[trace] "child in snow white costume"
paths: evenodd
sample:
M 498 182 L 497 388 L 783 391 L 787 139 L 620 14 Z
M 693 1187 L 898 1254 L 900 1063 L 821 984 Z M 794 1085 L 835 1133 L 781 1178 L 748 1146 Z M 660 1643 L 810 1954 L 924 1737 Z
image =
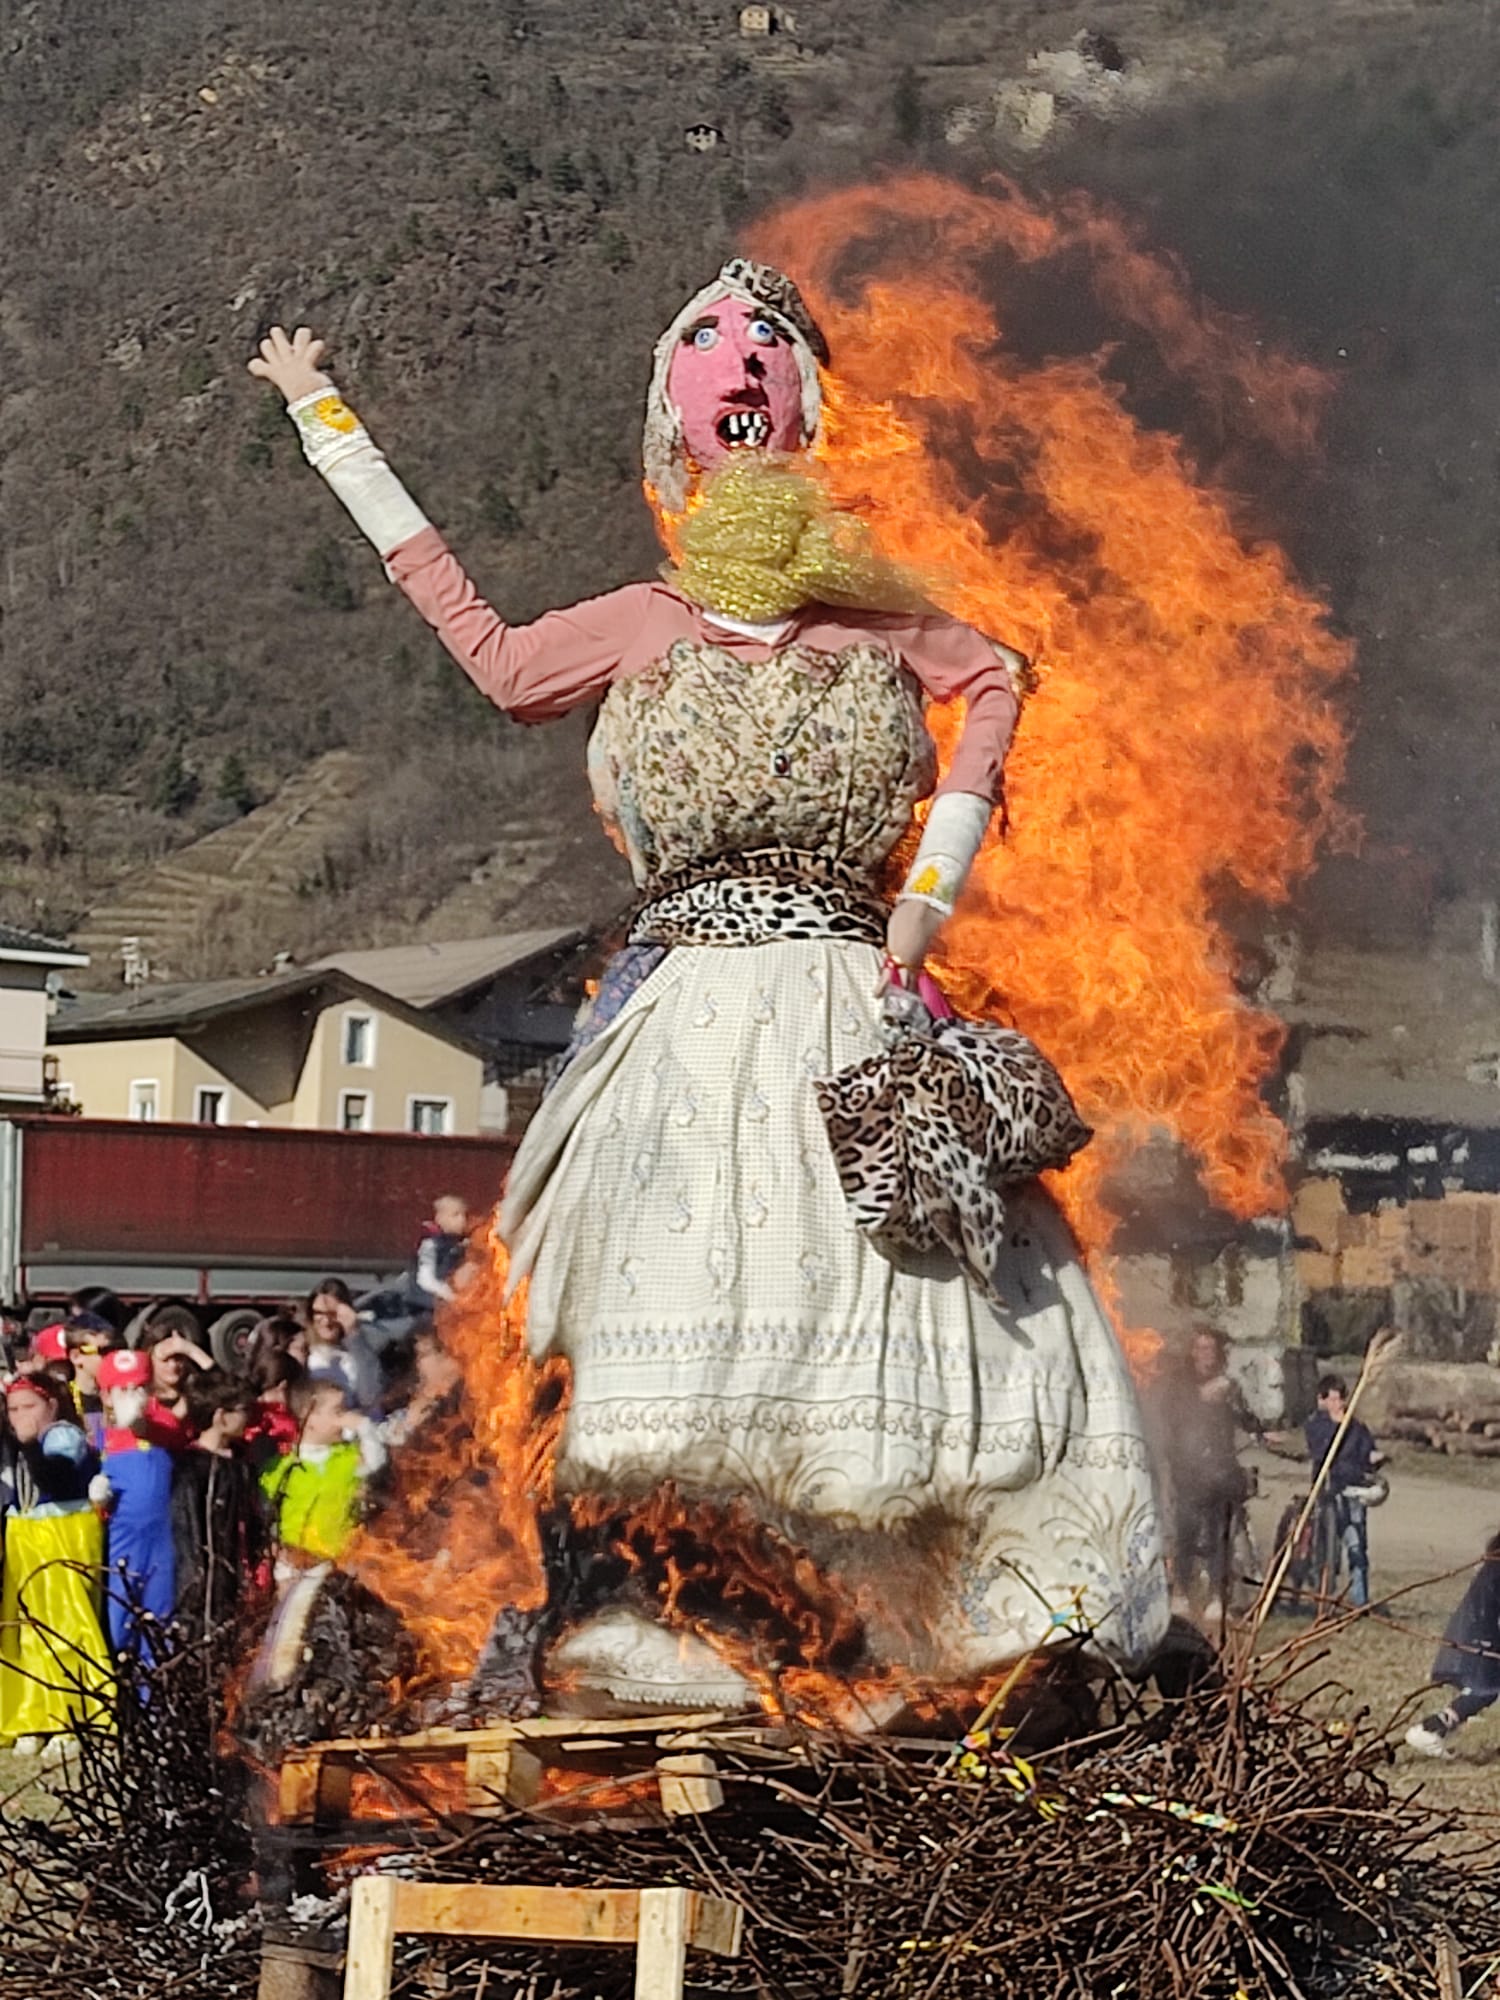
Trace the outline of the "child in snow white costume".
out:
M 519 1146 L 499 1216 L 516 1280 L 527 1275 L 530 1348 L 569 1356 L 574 1386 L 559 1466 L 559 1490 L 635 1496 L 670 1478 L 690 1497 L 741 1496 L 867 1589 L 876 1651 L 924 1670 L 970 1676 L 1039 1643 L 1075 1608 L 1117 1658 L 1143 1660 L 1167 1623 L 1161 1532 L 1139 1414 L 1125 1366 L 1059 1213 L 1034 1178 L 1009 1187 L 1003 1207 L 970 1194 L 963 1228 L 919 1229 L 901 1249 L 860 1224 L 861 1147 L 879 1153 L 882 1115 L 828 1082 L 878 1066 L 902 983 L 913 978 L 957 896 L 995 808 L 1018 701 L 1019 657 L 916 599 L 797 465 L 819 431 L 824 340 L 791 281 L 767 267 L 736 259 L 680 312 L 657 345 L 644 433 L 646 480 L 675 530 L 676 568 L 515 629 L 487 604 L 318 366 L 323 343 L 274 329 L 250 369 L 283 391 L 306 453 L 379 552 L 387 571 L 477 685 L 516 720 L 541 722 L 603 697 L 588 762 L 598 806 L 630 858 L 644 905 L 562 1074 Z M 744 1683 L 704 1651 L 618 1607 L 565 1641 L 569 1672 L 624 1699 L 744 1698 Z M 880 898 L 881 873 L 936 776 L 922 699 L 964 699 L 966 722 L 895 906 Z M 1037 1115 L 1062 1133 L 1022 1171 L 1061 1163 L 1086 1134 L 1062 1095 Z

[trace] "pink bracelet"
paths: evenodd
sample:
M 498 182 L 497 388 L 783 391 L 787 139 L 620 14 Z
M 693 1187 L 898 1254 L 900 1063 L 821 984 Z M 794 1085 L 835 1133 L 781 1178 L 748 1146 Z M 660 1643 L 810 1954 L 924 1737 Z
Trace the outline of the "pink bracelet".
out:
M 955 1019 L 955 1011 L 940 986 L 924 968 L 912 968 L 902 964 L 887 953 L 884 961 L 887 974 L 893 983 L 915 991 L 930 1015 L 935 1019 Z

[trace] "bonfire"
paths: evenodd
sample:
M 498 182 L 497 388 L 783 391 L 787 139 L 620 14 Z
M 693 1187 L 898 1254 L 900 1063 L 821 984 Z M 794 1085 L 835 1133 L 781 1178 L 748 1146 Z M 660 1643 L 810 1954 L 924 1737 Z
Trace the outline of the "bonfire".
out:
M 1191 1646 L 1136 1685 L 1059 1606 L 1052 1645 L 978 1686 L 941 1685 L 864 1657 L 859 1594 L 737 1503 L 559 1493 L 555 1469 L 569 1404 L 567 1365 L 527 1354 L 524 1287 L 508 1297 L 505 1247 L 496 1239 L 443 1324 L 466 1377 L 465 1410 L 407 1451 L 396 1496 L 361 1533 L 332 1584 L 281 1610 L 252 1685 L 229 1702 L 203 1656 L 173 1660 L 61 1774 L 55 1815 L 8 1815 L 12 1929 L 0 1997 L 249 1993 L 263 1937 L 315 1972 L 339 1960 L 353 1881 L 375 1869 L 429 1882 L 703 1890 L 744 1911 L 744 1953 L 702 1975 L 713 1991 L 791 2000 L 989 1995 L 1417 1995 L 1441 1976 L 1479 1993 L 1500 1951 L 1500 1869 L 1391 1778 L 1383 1733 L 1318 1682 L 1309 1647 L 1220 1667 Z M 798 204 L 764 225 L 759 250 L 796 266 L 841 358 L 818 455 L 832 493 L 955 615 L 1016 640 L 1037 680 L 1008 768 L 1009 835 L 986 845 L 942 951 L 942 978 L 961 1009 L 1012 1021 L 1050 1052 L 1098 1136 L 1057 1188 L 1102 1283 L 1114 1221 L 1109 1179 L 1146 1134 L 1164 1134 L 1193 1158 L 1208 1198 L 1241 1218 L 1279 1212 L 1286 1136 L 1261 1099 L 1281 1030 L 1243 1001 L 1213 899 L 1226 883 L 1267 903 L 1282 900 L 1339 823 L 1343 730 L 1332 701 L 1348 652 L 1274 546 L 1249 546 L 1178 440 L 1135 422 L 1104 357 L 1031 366 L 1007 355 L 979 273 L 1001 256 L 1021 268 L 1083 257 L 1113 319 L 1147 341 L 1175 390 L 1276 450 L 1305 446 L 1325 384 L 1191 301 L 1178 274 L 1085 203 L 1044 211 L 1017 196 L 917 178 Z M 541 1723 L 571 1705 L 554 1654 L 595 1589 L 629 1598 L 752 1690 L 754 1711 L 663 1727 L 666 1755 L 687 1757 L 674 1798 L 656 1764 L 580 1785 L 533 1768 Z M 457 1939 L 395 1944 L 394 1991 L 560 2000 L 629 1992 L 631 1969 L 604 1954 Z M 503 1780 L 439 1782 L 421 1753 L 511 1721 Z M 1121 1327 L 1131 1358 L 1149 1370 L 1160 1336 Z M 285 1811 L 310 1772 L 311 1805 Z

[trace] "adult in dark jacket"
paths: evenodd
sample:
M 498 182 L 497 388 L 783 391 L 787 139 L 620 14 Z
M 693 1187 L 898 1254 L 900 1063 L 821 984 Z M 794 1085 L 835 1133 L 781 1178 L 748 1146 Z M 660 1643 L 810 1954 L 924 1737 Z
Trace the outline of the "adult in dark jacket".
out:
M 178 1620 L 192 1636 L 205 1636 L 234 1612 L 268 1557 L 269 1533 L 258 1480 L 243 1440 L 257 1401 L 254 1389 L 215 1371 L 191 1379 L 186 1386 L 189 1419 L 197 1433 L 194 1445 L 174 1460 L 171 1505 Z
M 1325 1503 L 1332 1511 L 1338 1550 L 1348 1574 L 1348 1598 L 1351 1605 L 1361 1608 L 1369 1604 L 1369 1569 L 1367 1509 L 1372 1497 L 1384 1496 L 1376 1476 L 1384 1457 L 1368 1427 L 1357 1419 L 1348 1424 L 1330 1467 L 1324 1490 Z M 1317 1407 L 1303 1426 L 1312 1476 L 1316 1479 L 1333 1449 L 1347 1407 L 1348 1387 L 1343 1378 L 1329 1374 L 1318 1382 Z
M 1449 1621 L 1431 1673 L 1432 1682 L 1455 1690 L 1447 1706 L 1413 1725 L 1406 1733 L 1406 1743 L 1427 1756 L 1450 1756 L 1446 1740 L 1467 1721 L 1500 1699 L 1500 1535 L 1493 1535 L 1464 1594 Z

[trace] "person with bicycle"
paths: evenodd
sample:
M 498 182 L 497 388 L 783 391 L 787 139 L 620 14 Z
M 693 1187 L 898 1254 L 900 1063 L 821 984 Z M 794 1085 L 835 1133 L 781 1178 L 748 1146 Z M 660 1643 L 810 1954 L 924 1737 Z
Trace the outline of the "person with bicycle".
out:
M 1244 1507 L 1253 1490 L 1253 1477 L 1238 1459 L 1240 1433 L 1264 1442 L 1264 1427 L 1246 1405 L 1243 1394 L 1228 1371 L 1228 1341 L 1218 1329 L 1202 1323 L 1195 1328 L 1169 1396 L 1168 1461 L 1172 1492 L 1173 1546 L 1173 1608 L 1179 1615 L 1197 1618 L 1207 1630 L 1219 1625 L 1230 1604 L 1234 1579 L 1252 1566 Z M 1248 1560 L 1236 1561 L 1238 1549 Z
M 1316 1409 L 1303 1426 L 1313 1480 L 1317 1479 L 1338 1440 L 1319 1504 L 1319 1513 L 1328 1533 L 1317 1540 L 1327 1550 L 1321 1565 L 1326 1593 L 1332 1595 L 1340 1566 L 1348 1572 L 1348 1603 L 1360 1609 L 1369 1604 L 1368 1507 L 1384 1497 L 1384 1485 L 1377 1473 L 1385 1461 L 1369 1428 L 1356 1418 L 1338 1438 L 1348 1399 L 1347 1382 L 1340 1376 L 1328 1374 L 1319 1379 Z

